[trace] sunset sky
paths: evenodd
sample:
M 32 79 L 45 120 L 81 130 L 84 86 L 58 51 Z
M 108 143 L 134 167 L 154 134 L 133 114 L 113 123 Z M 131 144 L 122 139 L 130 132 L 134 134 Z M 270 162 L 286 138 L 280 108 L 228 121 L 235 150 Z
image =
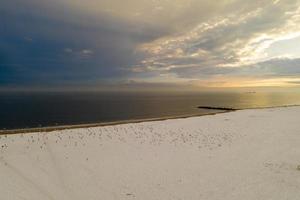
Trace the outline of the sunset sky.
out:
M 141 88 L 146 87 L 172 87 L 176 86 L 211 87 L 300 86 L 300 0 L 87 0 L 2 0 L 0 4 L 0 88 L 13 87 L 92 87 L 96 88 L 125 86 Z

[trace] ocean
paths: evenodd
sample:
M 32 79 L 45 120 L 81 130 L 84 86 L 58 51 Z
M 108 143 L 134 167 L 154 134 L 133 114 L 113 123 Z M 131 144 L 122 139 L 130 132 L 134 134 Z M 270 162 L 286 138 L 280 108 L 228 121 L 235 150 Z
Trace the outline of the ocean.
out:
M 139 120 L 157 118 L 164 118 L 180 116 L 199 115 L 217 112 L 217 111 L 197 108 L 201 106 L 228 107 L 233 108 L 246 108 L 267 107 L 291 105 L 300 105 L 300 93 L 286 92 L 196 92 L 174 93 L 152 92 L 148 93 L 136 92 L 0 92 L 0 130 L 31 128 L 42 127 L 68 125 L 72 125 L 107 122 L 116 122 L 126 120 Z

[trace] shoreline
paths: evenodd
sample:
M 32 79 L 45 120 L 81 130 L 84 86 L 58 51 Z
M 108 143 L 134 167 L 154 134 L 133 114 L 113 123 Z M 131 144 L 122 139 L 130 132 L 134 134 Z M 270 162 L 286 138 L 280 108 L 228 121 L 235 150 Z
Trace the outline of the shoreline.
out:
M 275 108 L 296 107 L 300 106 L 300 105 L 284 105 L 280 106 L 261 107 L 245 108 L 226 108 L 218 109 L 218 107 L 200 106 L 197 108 L 201 109 L 205 107 L 209 110 L 215 110 L 220 112 L 207 113 L 201 114 L 191 114 L 183 115 L 171 116 L 152 118 L 139 119 L 125 120 L 114 121 L 110 122 L 88 123 L 70 125 L 48 126 L 42 127 L 28 128 L 14 129 L 0 130 L 0 135 L 9 135 L 26 133 L 47 132 L 57 131 L 61 130 L 65 130 L 81 128 L 86 128 L 101 127 L 118 125 L 136 123 L 150 122 L 159 121 L 163 121 L 173 119 L 182 119 L 186 118 L 197 117 L 220 114 L 242 110 L 268 109 Z
M 86 128 L 101 127 L 118 125 L 134 123 L 134 124 L 146 122 L 162 121 L 172 119 L 182 119 L 186 118 L 203 116 L 210 115 L 215 115 L 217 114 L 231 112 L 229 111 L 222 111 L 218 112 L 203 114 L 198 114 L 182 115 L 166 117 L 149 118 L 141 119 L 124 120 L 109 122 L 90 123 L 80 124 L 71 125 L 51 126 L 32 128 L 17 129 L 5 130 L 0 130 L 0 135 L 7 135 L 16 134 L 27 133 L 44 132 L 48 132 L 60 130 L 64 130 L 82 128 Z
M 284 106 L 265 109 L 247 109 L 204 117 L 195 117 L 151 122 L 127 124 L 112 126 L 75 129 L 50 132 L 0 136 L 0 191 L 4 199 L 17 200 L 21 198 L 34 200 L 45 199 L 99 199 L 99 195 L 106 200 L 125 199 L 142 199 L 146 200 L 163 199 L 167 200 L 182 199 L 241 200 L 266 200 L 298 199 L 299 195 L 300 173 L 299 125 L 300 106 Z

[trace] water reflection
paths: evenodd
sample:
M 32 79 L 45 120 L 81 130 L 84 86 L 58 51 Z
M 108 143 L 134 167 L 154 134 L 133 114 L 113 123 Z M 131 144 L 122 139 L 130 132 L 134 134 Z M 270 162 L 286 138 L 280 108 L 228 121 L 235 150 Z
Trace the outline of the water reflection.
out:
M 224 92 L 214 93 L 210 92 L 202 93 L 118 93 L 81 92 L 75 93 L 0 93 L 0 129 L 8 129 L 60 125 L 66 125 L 88 123 L 107 122 L 123 120 L 142 119 L 177 116 L 182 115 L 189 115 L 210 113 L 215 111 L 196 108 L 200 106 L 230 107 L 233 108 L 246 108 L 265 107 L 300 104 L 300 93 L 290 92 L 259 92 L 255 93 L 235 92 Z

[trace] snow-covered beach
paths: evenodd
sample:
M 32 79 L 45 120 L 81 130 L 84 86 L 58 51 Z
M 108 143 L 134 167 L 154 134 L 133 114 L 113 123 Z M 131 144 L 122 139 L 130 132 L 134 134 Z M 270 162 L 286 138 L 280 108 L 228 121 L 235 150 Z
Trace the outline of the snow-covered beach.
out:
M 199 200 L 203 199 L 218 200 L 267 200 L 300 199 L 300 107 L 290 107 L 244 110 L 214 115 L 157 121 L 88 128 L 81 128 L 46 132 L 6 135 L 0 135 L 0 199 L 9 200 L 27 199 L 34 200 L 47 199 L 51 200 L 62 199 L 66 200 L 99 199 L 133 199 L 154 200 L 158 199 L 169 200 Z

